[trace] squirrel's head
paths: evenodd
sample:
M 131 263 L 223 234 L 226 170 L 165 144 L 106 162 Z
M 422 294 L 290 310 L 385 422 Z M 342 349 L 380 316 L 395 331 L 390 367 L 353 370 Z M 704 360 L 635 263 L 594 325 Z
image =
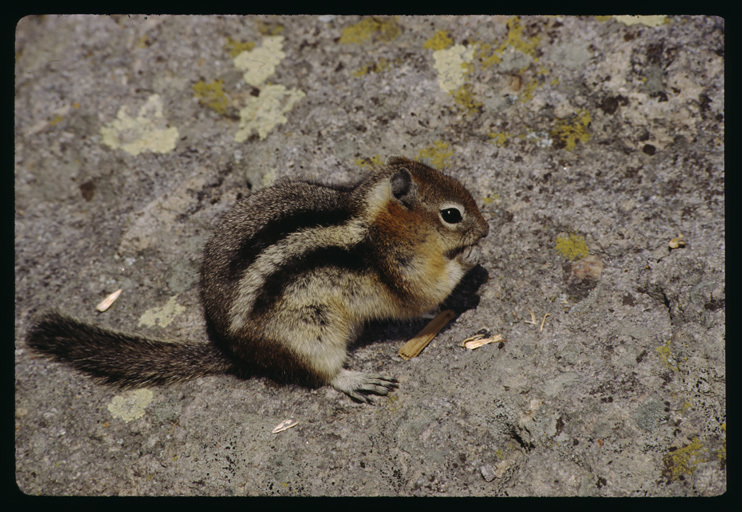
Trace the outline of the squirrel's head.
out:
M 390 179 L 392 193 L 402 206 L 412 213 L 430 229 L 434 229 L 439 237 L 444 255 L 450 259 L 456 258 L 467 266 L 474 266 L 478 252 L 473 249 L 476 243 L 488 234 L 489 226 L 468 190 L 458 181 L 426 165 L 400 157 L 390 157 L 387 161 L 387 165 L 395 170 Z
M 489 227 L 471 195 L 461 183 L 424 164 L 400 157 L 389 157 L 381 175 L 381 182 L 387 181 L 381 189 L 386 191 L 385 210 L 375 220 L 383 224 L 382 232 L 390 237 L 398 246 L 438 252 L 446 259 L 459 261 L 466 269 L 475 264 L 478 253 L 475 246 L 480 239 L 487 235 Z

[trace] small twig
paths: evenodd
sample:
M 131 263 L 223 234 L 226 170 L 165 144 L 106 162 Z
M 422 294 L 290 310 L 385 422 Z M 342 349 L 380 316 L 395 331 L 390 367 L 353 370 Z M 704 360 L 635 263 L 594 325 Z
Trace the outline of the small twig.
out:
M 551 316 L 550 313 L 546 313 L 542 319 L 540 327 L 539 332 L 542 332 L 543 330 L 546 319 L 549 316 Z
M 486 344 L 493 343 L 501 343 L 507 341 L 499 334 L 489 337 L 473 336 L 464 340 L 462 343 L 462 346 L 469 350 L 473 350 L 482 346 Z
M 298 421 L 291 419 L 287 419 L 289 420 L 285 420 L 275 427 L 272 431 L 273 434 L 275 434 L 293 427 L 297 425 Z

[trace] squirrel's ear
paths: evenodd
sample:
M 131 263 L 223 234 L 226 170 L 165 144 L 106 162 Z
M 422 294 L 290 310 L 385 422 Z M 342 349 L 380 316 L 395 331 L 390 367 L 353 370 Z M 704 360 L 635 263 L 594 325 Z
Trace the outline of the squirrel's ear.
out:
M 412 179 L 410 172 L 405 168 L 400 168 L 391 176 L 390 181 L 391 191 L 394 197 L 407 207 L 410 207 L 413 201 L 416 191 L 416 186 Z
M 385 163 L 387 165 L 399 164 L 409 162 L 407 161 L 410 161 L 403 157 L 395 155 L 391 155 L 386 158 Z

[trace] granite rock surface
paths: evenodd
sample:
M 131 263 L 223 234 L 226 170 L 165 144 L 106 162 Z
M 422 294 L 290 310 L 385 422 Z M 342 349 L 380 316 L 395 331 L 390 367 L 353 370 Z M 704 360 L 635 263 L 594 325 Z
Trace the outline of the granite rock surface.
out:
M 21 18 L 16 29 L 15 98 L 15 466 L 18 489 L 29 495 L 540 496 L 714 496 L 726 492 L 724 153 L 724 19 L 709 17 L 511 17 L 507 16 L 369 17 L 329 16 L 50 16 Z M 390 155 L 423 160 L 466 183 L 492 229 L 483 243 L 482 264 L 451 303 L 468 307 L 416 358 L 404 362 L 396 352 L 426 321 L 370 326 L 351 356 L 350 368 L 390 373 L 400 380 L 399 390 L 371 406 L 357 404 L 330 388 L 310 390 L 254 378 L 210 377 L 172 386 L 124 392 L 96 384 L 65 367 L 31 355 L 22 341 L 34 315 L 53 307 L 98 324 L 167 340 L 207 340 L 196 281 L 200 254 L 211 227 L 239 197 L 282 178 L 312 178 L 337 183 L 356 179 Z M 508 340 L 469 351 L 460 342 L 484 327 Z M 108 311 L 99 314 L 95 305 L 118 288 L 123 293 Z M 274 435 L 272 428 L 289 418 L 298 424 Z

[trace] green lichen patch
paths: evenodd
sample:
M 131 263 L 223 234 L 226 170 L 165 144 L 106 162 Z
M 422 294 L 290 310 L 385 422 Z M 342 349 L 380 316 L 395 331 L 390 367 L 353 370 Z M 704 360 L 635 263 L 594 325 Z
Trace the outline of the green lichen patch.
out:
M 638 24 L 652 27 L 656 27 L 670 23 L 670 21 L 665 15 L 617 15 L 612 17 L 616 20 L 629 26 Z
M 115 395 L 107 407 L 110 413 L 115 417 L 127 422 L 140 418 L 144 415 L 146 407 L 152 402 L 154 396 L 152 391 L 146 388 L 131 390 L 124 391 L 121 395 Z
M 270 131 L 280 124 L 285 124 L 288 120 L 285 116 L 299 100 L 305 97 L 305 93 L 299 89 L 289 88 L 279 84 L 264 85 L 258 97 L 249 97 L 245 106 L 239 113 L 240 118 L 239 129 L 235 136 L 235 141 L 240 142 L 246 141 L 253 131 L 257 132 L 260 139 L 265 139 Z
M 171 297 L 165 305 L 161 307 L 155 307 L 148 310 L 140 317 L 138 324 L 140 326 L 144 326 L 153 327 L 157 325 L 163 328 L 169 326 L 176 317 L 183 312 L 186 308 L 177 303 L 177 295 Z
M 257 87 L 261 86 L 265 81 L 274 74 L 277 68 L 286 55 L 283 49 L 284 36 L 268 36 L 263 39 L 261 46 L 253 50 L 240 53 L 233 61 L 236 68 L 244 72 L 243 77 L 244 81 L 250 85 Z
M 458 44 L 443 50 L 437 50 L 433 52 L 434 66 L 437 73 L 439 86 L 443 92 L 453 93 L 466 84 L 466 77 L 471 71 L 470 63 L 473 58 L 474 52 L 473 48 Z
M 360 44 L 370 40 L 383 41 L 388 42 L 396 38 L 401 32 L 401 28 L 395 18 L 366 17 L 359 22 L 344 29 L 338 41 L 343 44 Z
M 194 96 L 199 99 L 200 103 L 221 115 L 225 115 L 229 107 L 229 101 L 223 90 L 223 80 L 217 80 L 207 83 L 202 80 L 191 86 L 194 92 Z
M 579 259 L 583 258 L 589 254 L 589 249 L 583 237 L 575 234 L 570 234 L 567 236 L 557 236 L 556 241 L 555 248 L 558 253 L 571 261 L 575 261 Z
M 126 105 L 119 108 L 116 119 L 99 129 L 103 143 L 114 149 L 121 149 L 135 156 L 143 152 L 168 153 L 175 148 L 179 135 L 178 128 L 169 125 L 163 114 L 163 102 L 159 95 L 153 94 L 147 100 L 144 105 L 140 107 L 136 117 L 129 115 Z

